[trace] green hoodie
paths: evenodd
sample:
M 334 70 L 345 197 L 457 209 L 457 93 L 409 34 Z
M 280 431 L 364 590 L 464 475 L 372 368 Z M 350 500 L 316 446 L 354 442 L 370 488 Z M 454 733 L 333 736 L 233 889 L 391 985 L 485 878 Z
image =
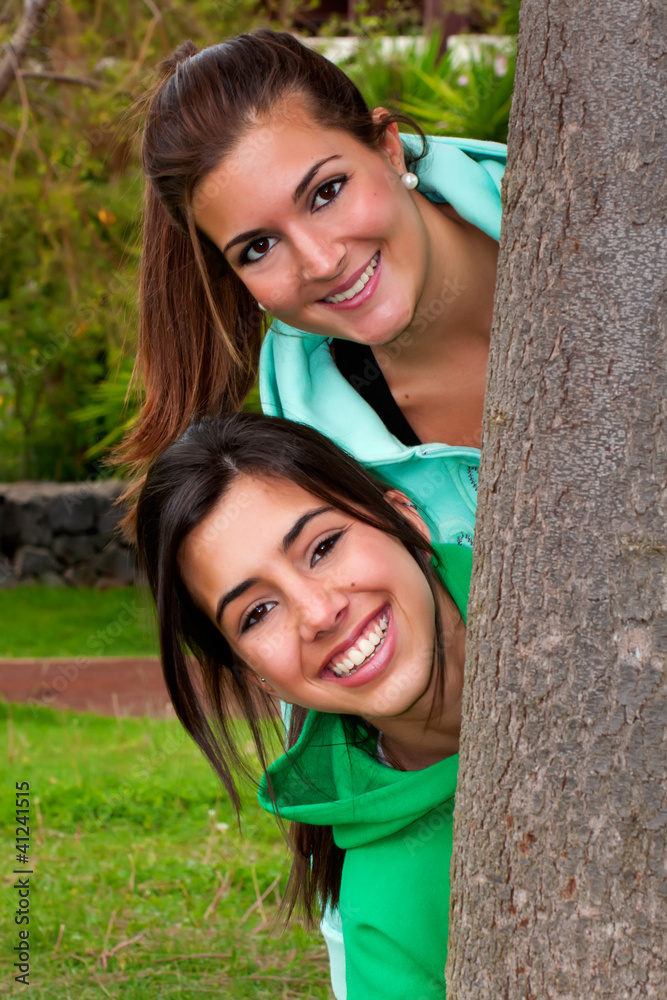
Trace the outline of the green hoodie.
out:
M 389 432 L 380 418 L 338 371 L 329 350 L 330 340 L 275 321 L 263 342 L 260 364 L 260 389 L 263 412 L 310 425 L 325 434 L 389 484 L 403 490 L 417 502 L 427 518 L 433 541 L 471 545 L 474 528 L 479 450 L 436 443 L 407 447 Z M 498 143 L 438 137 L 428 139 L 428 155 L 415 167 L 420 180 L 419 191 L 437 203 L 449 202 L 461 216 L 498 240 L 501 218 L 500 184 L 505 165 L 506 147 Z M 441 302 L 432 304 L 444 308 L 455 290 L 444 288 Z M 417 147 L 420 140 L 403 134 L 403 145 Z
M 343 930 L 347 1000 L 443 1000 L 445 993 L 444 968 L 446 959 L 449 901 L 449 873 L 452 845 L 452 821 L 458 762 L 458 754 L 420 771 L 397 771 L 377 760 L 375 742 L 370 736 L 357 744 L 349 740 L 349 725 L 340 716 L 312 711 L 296 744 L 272 765 L 268 770 L 278 810 L 283 819 L 332 827 L 335 843 L 345 851 L 339 907 Z M 439 575 L 456 602 L 465 622 L 472 556 L 468 547 L 452 545 L 436 547 Z M 259 800 L 264 809 L 276 813 L 265 776 L 260 785 Z

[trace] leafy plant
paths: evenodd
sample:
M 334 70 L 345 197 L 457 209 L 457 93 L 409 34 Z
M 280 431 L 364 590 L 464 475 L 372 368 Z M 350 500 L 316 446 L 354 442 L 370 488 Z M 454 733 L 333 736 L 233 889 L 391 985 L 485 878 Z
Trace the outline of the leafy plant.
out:
M 441 55 L 442 39 L 439 32 L 433 32 L 423 48 L 417 39 L 387 55 L 382 41 L 375 39 L 361 46 L 356 55 L 342 66 L 359 88 L 371 107 L 386 106 L 395 108 L 411 115 L 427 133 L 506 142 L 514 77 L 515 57 L 513 42 L 508 42 L 505 51 L 481 44 L 470 49 L 469 58 L 463 63 L 458 53 L 449 51 Z
M 420 84 L 407 99 L 402 100 L 399 105 L 400 109 L 413 117 L 428 133 L 506 142 L 511 104 L 515 66 L 515 55 L 503 56 L 487 48 L 481 48 L 479 55 L 464 64 L 454 62 L 451 53 L 446 53 L 430 74 L 419 67 L 411 68 L 410 73 Z

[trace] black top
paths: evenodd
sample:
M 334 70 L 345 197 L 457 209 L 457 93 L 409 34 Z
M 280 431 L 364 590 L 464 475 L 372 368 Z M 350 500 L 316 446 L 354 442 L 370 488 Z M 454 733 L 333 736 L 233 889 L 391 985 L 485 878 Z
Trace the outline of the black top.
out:
M 389 431 L 403 444 L 407 446 L 420 445 L 420 441 L 397 404 L 370 347 L 352 341 L 333 339 L 331 343 L 333 357 L 337 368 L 349 383 L 380 417 Z

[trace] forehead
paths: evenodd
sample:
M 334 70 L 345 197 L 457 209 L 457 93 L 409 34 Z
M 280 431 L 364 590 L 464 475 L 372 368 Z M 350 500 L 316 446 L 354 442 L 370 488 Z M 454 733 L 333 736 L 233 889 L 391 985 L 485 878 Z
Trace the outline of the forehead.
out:
M 323 502 L 302 488 L 284 478 L 241 474 L 204 520 L 185 537 L 179 553 L 179 564 L 184 583 L 196 601 L 205 606 L 211 604 L 211 594 L 227 589 L 247 577 L 258 575 L 269 561 L 279 556 L 283 539 L 294 523 L 305 511 L 323 506 Z
M 276 109 L 246 131 L 234 149 L 204 180 L 195 193 L 193 208 L 199 225 L 206 230 L 224 225 L 229 232 L 252 228 L 251 214 L 291 207 L 294 188 L 316 162 L 330 156 L 354 157 L 356 161 L 376 157 L 375 151 L 365 146 L 348 133 L 340 129 L 326 128 L 314 122 L 308 110 L 297 102 L 286 111 Z M 335 171 L 337 161 L 333 161 L 331 169 Z

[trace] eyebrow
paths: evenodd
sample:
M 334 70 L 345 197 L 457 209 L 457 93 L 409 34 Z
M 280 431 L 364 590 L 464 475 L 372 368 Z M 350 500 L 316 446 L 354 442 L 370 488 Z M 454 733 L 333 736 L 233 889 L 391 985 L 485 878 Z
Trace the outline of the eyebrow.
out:
M 293 200 L 296 204 L 308 186 L 319 170 L 324 164 L 332 160 L 341 158 L 341 154 L 334 154 L 315 163 L 303 178 L 296 188 L 293 195 Z
M 294 524 L 284 537 L 281 544 L 281 551 L 286 554 L 296 541 L 306 525 L 316 517 L 333 510 L 332 506 L 324 506 L 304 513 Z M 228 605 L 260 581 L 258 577 L 253 577 L 245 580 L 224 594 L 219 601 L 216 610 L 215 620 L 219 626 L 224 611 Z
M 295 204 L 297 203 L 321 167 L 329 161 L 341 158 L 341 154 L 334 154 L 315 163 L 304 176 L 295 189 L 293 195 L 293 200 Z M 222 251 L 223 255 L 234 246 L 240 243 L 244 243 L 264 234 L 265 230 L 255 229 L 237 235 L 225 245 Z
M 324 513 L 330 512 L 334 509 L 330 506 L 324 506 L 307 512 L 298 519 L 290 530 L 284 537 L 281 546 L 283 553 L 287 553 L 291 547 L 296 541 L 303 529 L 312 519 Z

